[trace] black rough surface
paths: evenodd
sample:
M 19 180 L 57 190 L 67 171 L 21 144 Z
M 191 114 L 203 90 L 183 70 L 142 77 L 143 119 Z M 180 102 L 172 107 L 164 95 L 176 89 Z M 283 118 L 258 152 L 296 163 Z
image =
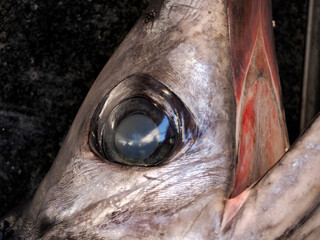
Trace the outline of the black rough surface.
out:
M 56 1 L 34 0 L 0 0 L 0 150 L 0 216 L 23 200 L 31 198 L 40 181 L 48 170 L 54 159 L 67 132 L 88 90 L 114 50 L 139 17 L 146 6 L 146 1 L 135 0 L 127 1 L 107 0 L 101 1 L 97 0 L 77 1 L 66 0 Z
M 277 0 L 273 0 L 273 18 L 276 22 L 276 27 L 274 28 L 276 51 L 283 96 L 283 103 L 285 108 L 286 118 L 290 141 L 291 143 L 300 135 L 300 120 L 303 71 L 304 65 L 305 43 L 307 24 L 308 0 L 295 0 L 291 1 Z
M 35 0 L 0 0 L 0 187 L 0 216 L 16 205 L 31 198 L 40 181 L 48 170 L 54 159 L 79 107 L 94 80 L 118 45 L 140 15 L 146 6 L 146 0 L 119 1 L 115 0 L 89 0 L 77 1 L 65 0 L 57 1 Z M 299 125 L 301 86 L 307 13 L 307 1 L 293 0 L 294 1 L 273 0 L 274 17 L 276 21 L 275 34 L 277 53 L 290 138 L 292 142 L 299 134 Z
M 3 220 L 1 220 L 0 223 L 0 240 L 25 240 L 21 238 L 16 236 L 14 231 L 12 229 L 7 221 Z

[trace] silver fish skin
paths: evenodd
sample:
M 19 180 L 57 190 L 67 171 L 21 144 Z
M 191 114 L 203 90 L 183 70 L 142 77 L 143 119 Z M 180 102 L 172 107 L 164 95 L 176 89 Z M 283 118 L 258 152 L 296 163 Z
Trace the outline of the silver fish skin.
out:
M 140 19 L 113 55 L 96 80 L 81 107 L 53 165 L 37 191 L 26 213 L 18 232 L 23 237 L 30 239 L 144 239 L 214 239 L 219 236 L 225 202 L 233 186 L 235 159 L 235 103 L 232 84 L 226 9 L 226 1 L 178 1 L 155 1 L 151 7 L 153 11 L 148 15 Z M 160 82 L 177 95 L 193 115 L 199 128 L 196 141 L 186 154 L 186 149 L 182 147 L 177 155 L 166 160 L 164 164 L 151 168 L 124 166 L 105 161 L 92 153 L 88 145 L 91 118 L 98 105 L 107 93 L 129 76 L 141 73 L 150 76 Z M 149 20 L 154 10 L 155 16 Z M 124 94 L 120 89 L 118 95 Z

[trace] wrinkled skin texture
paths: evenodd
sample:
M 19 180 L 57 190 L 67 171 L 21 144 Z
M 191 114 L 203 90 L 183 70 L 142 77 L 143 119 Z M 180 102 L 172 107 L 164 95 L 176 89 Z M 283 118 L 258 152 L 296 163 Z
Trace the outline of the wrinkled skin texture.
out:
M 272 40 L 270 4 L 268 0 L 252 1 L 176 1 L 155 1 L 150 5 L 148 14 L 139 20 L 99 75 L 87 96 L 53 165 L 37 191 L 31 203 L 14 225 L 18 234 L 27 239 L 143 239 L 289 239 L 316 239 L 320 218 L 318 213 L 320 182 L 318 175 L 320 155 L 320 119 L 316 120 L 311 127 L 271 170 L 264 174 L 284 153 L 288 145 L 281 101 L 279 82 Z M 184 106 L 177 106 L 177 109 L 185 108 L 192 113 L 188 121 L 196 123 L 198 129 L 189 132 L 193 139 L 192 144 L 182 138 L 178 148 L 160 165 L 153 167 L 126 166 L 110 162 L 93 153 L 88 143 L 91 123 L 95 110 L 107 94 L 136 96 L 142 93 L 118 87 L 129 77 L 137 74 L 152 77 L 168 88 L 183 102 Z M 7 218 L 14 223 L 14 215 Z

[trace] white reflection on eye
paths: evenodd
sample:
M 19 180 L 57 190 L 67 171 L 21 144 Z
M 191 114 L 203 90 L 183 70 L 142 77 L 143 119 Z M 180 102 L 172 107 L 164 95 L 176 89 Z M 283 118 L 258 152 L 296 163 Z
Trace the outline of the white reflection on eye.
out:
M 165 138 L 161 136 L 164 130 L 160 133 L 159 129 L 152 120 L 151 118 L 142 114 L 134 114 L 123 119 L 120 123 L 116 131 L 115 138 L 115 144 L 118 150 L 128 157 L 136 159 L 145 158 L 151 154 L 157 146 L 160 140 Z M 160 125 L 162 124 L 168 126 L 169 123 L 166 123 L 166 121 L 162 121 Z M 166 126 L 162 126 L 162 130 L 163 128 Z

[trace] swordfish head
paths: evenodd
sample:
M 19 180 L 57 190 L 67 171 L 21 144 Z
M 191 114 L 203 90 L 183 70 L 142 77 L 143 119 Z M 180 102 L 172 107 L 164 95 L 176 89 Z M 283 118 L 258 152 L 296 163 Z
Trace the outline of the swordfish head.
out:
M 309 171 L 314 174 L 319 167 L 315 167 L 320 148 L 316 143 L 319 127 L 317 122 L 301 141 L 280 160 L 269 172 L 265 174 L 280 158 L 288 147 L 272 34 L 270 1 L 266 0 L 189 0 L 155 0 L 149 7 L 113 55 L 96 80 L 81 107 L 54 163 L 22 217 L 15 225 L 18 234 L 28 239 L 232 239 L 273 239 L 283 236 L 292 236 L 295 229 L 303 229 L 302 219 L 307 221 L 316 208 L 319 190 L 316 175 L 308 180 L 304 193 L 310 193 L 305 202 L 300 191 L 304 185 L 301 175 Z M 313 154 L 311 163 L 303 165 L 306 145 Z M 290 211 L 300 205 L 296 214 Z M 286 205 L 289 211 L 281 211 Z

